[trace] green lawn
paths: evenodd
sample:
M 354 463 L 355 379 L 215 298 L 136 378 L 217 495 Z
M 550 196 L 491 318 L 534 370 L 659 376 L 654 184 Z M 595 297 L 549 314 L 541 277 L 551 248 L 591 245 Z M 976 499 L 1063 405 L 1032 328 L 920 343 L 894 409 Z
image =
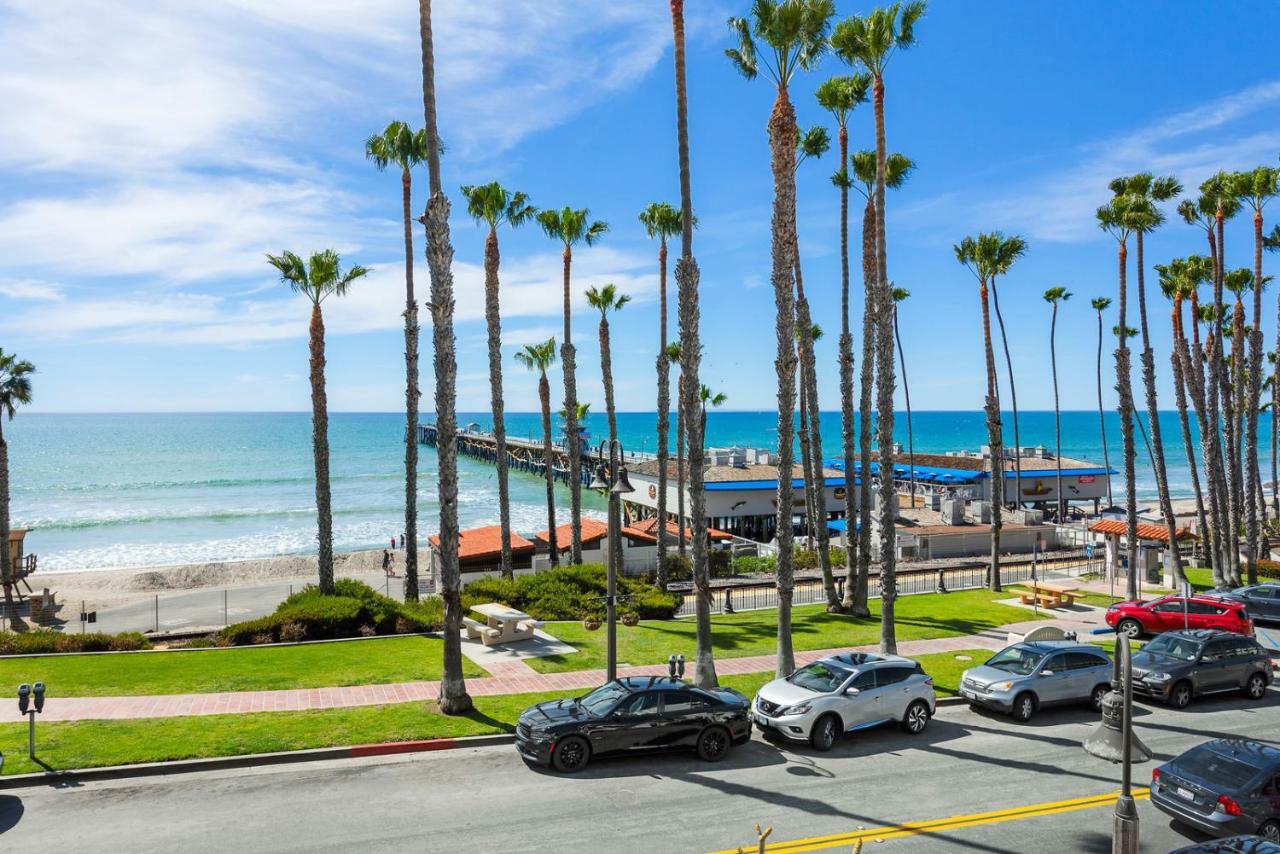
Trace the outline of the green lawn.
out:
M 56 770 L 236 755 L 346 745 L 511 732 L 520 712 L 533 703 L 586 692 L 548 692 L 475 698 L 476 710 L 466 717 L 447 717 L 418 702 L 347 709 L 304 712 L 280 712 L 132 720 L 37 723 L 37 757 Z M 933 679 L 939 695 L 953 695 L 962 670 L 984 661 L 991 653 L 986 650 L 966 650 L 959 653 L 941 653 L 917 657 Z M 27 758 L 27 727 L 25 723 L 0 723 L 0 750 L 5 754 L 4 774 L 28 773 L 42 770 Z M 770 672 L 722 678 L 721 683 L 751 696 L 774 675 Z M 960 661 L 956 655 L 971 655 L 972 661 Z
M 897 640 L 902 641 L 972 634 L 1005 624 L 1034 618 L 1027 610 L 1000 604 L 995 600 L 1008 597 L 1008 593 L 992 593 L 981 589 L 942 594 L 915 595 L 898 598 L 896 605 Z M 880 600 L 871 601 L 872 617 L 862 619 L 826 613 L 822 605 L 802 606 L 793 610 L 792 635 L 796 651 L 877 644 L 880 634 Z M 692 618 L 672 621 L 644 621 L 635 627 L 617 626 L 619 664 L 643 665 L 665 662 L 670 654 L 683 654 L 691 662 L 695 656 L 695 626 Z M 712 617 L 715 657 L 720 658 L 769 655 L 776 651 L 777 617 L 773 609 Z M 530 666 L 541 672 L 558 672 L 605 667 L 605 631 L 587 631 L 580 622 L 554 622 L 544 630 L 579 649 L 577 653 L 529 660 Z
M 442 640 L 414 635 L 364 640 L 276 647 L 246 647 L 189 651 L 44 656 L 32 658 L 0 658 L 0 685 L 44 681 L 51 696 L 104 696 L 218 692 L 340 686 L 440 679 L 442 666 Z M 466 676 L 485 676 L 483 669 L 464 658 Z

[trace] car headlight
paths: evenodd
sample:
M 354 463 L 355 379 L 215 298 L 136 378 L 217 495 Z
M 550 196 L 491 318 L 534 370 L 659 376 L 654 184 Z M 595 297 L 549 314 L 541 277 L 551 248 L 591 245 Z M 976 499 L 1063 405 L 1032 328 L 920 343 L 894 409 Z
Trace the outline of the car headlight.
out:
M 811 704 L 807 702 L 802 703 L 780 709 L 777 714 L 780 716 L 800 715 L 808 713 L 811 709 Z
M 1148 674 L 1143 678 L 1148 681 L 1159 682 L 1167 681 L 1172 678 L 1169 673 L 1161 672 L 1153 672 Z
M 1006 682 L 996 683 L 989 686 L 989 690 L 996 692 L 1003 692 L 1011 690 L 1014 683 L 1011 681 L 1004 681 Z

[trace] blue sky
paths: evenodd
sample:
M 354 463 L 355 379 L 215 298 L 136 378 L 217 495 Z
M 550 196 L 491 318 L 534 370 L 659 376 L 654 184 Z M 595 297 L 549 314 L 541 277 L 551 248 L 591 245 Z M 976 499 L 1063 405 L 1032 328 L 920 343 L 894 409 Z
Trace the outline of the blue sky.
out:
M 403 0 L 225 0 L 197 5 L 171 0 L 86 4 L 69 0 L 0 0 L 0 343 L 39 364 L 36 411 L 307 409 L 305 305 L 278 285 L 262 254 L 333 246 L 374 271 L 347 299 L 327 304 L 330 405 L 339 410 L 394 410 L 403 401 L 399 181 L 364 162 L 363 139 L 395 117 L 422 123 L 416 4 Z M 887 79 L 888 146 L 917 160 L 918 172 L 889 202 L 890 277 L 913 292 L 901 315 L 915 406 L 921 409 L 978 409 L 983 386 L 977 287 L 950 250 L 962 235 L 996 228 L 1025 235 L 1031 252 L 1000 286 L 1023 408 L 1050 408 L 1045 287 L 1064 283 L 1076 296 L 1061 310 L 1059 341 L 1063 408 L 1092 407 L 1096 322 L 1087 300 L 1116 290 L 1115 243 L 1093 225 L 1110 177 L 1142 170 L 1176 175 L 1191 188 L 1213 170 L 1275 163 L 1280 150 L 1280 79 L 1272 59 L 1280 25 L 1271 3 L 934 3 L 918 30 L 919 46 L 894 58 Z M 586 207 L 613 227 L 599 246 L 576 253 L 574 291 L 611 281 L 636 299 L 613 322 L 619 407 L 652 409 L 656 335 L 656 250 L 635 219 L 651 199 L 678 201 L 669 18 L 665 4 L 651 0 L 505 0 L 501 3 L 436 0 L 438 74 L 446 188 L 454 195 L 460 407 L 479 411 L 489 406 L 479 264 L 484 234 L 466 218 L 456 187 L 498 179 L 542 205 Z M 694 204 L 701 224 L 694 244 L 703 276 L 704 382 L 728 394 L 731 409 L 773 406 L 773 299 L 767 284 L 770 182 L 765 124 L 774 92 L 765 80 L 744 81 L 722 56 L 730 38 L 723 20 L 747 2 L 690 2 L 689 79 Z M 502 233 L 507 407 L 536 409 L 536 385 L 509 355 L 518 345 L 559 334 L 559 251 L 534 228 Z M 838 408 L 835 349 L 839 325 L 838 197 L 828 178 L 837 165 L 830 155 L 799 170 L 799 221 L 804 273 L 816 320 L 830 333 L 819 345 L 823 408 Z M 602 408 L 594 312 L 574 315 L 582 397 Z M 1201 233 L 1175 220 L 1147 241 L 1149 263 L 1205 249 Z M 832 57 L 792 87 L 802 125 L 830 121 L 811 96 L 818 82 L 848 69 Z M 1244 217 L 1228 226 L 1228 264 L 1251 264 L 1251 230 Z M 1158 365 L 1166 368 L 1168 313 L 1149 276 Z M 871 147 L 871 110 L 851 119 L 852 148 Z M 853 204 L 855 295 L 859 205 Z M 419 289 L 428 286 L 418 230 Z M 868 8 L 840 2 L 841 17 Z

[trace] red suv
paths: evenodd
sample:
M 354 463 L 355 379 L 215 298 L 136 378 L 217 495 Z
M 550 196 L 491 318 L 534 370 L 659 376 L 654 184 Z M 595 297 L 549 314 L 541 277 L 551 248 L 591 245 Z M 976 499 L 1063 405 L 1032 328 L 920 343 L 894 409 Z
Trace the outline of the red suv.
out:
M 1219 629 L 1251 636 L 1255 628 L 1245 606 L 1241 603 L 1218 597 L 1199 595 L 1194 597 L 1168 596 L 1149 601 L 1130 601 L 1113 604 L 1106 612 L 1106 623 L 1120 633 L 1124 633 L 1133 638 L 1186 628 L 1195 629 Z

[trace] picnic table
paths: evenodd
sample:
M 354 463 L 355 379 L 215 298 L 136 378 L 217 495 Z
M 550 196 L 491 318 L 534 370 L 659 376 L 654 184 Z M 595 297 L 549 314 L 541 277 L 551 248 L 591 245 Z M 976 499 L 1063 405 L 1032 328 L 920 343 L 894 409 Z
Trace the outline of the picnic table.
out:
M 1025 605 L 1030 605 L 1038 601 L 1042 607 L 1053 608 L 1068 606 L 1072 605 L 1077 594 L 1074 589 L 1043 582 L 1036 582 L 1025 585 L 1031 589 L 1019 592 L 1020 602 Z
M 529 615 L 499 603 L 487 603 L 473 606 L 471 610 L 485 617 L 485 623 L 469 618 L 463 618 L 463 624 L 468 638 L 480 640 L 484 645 L 491 645 L 515 642 L 533 639 L 535 630 L 542 624 Z

